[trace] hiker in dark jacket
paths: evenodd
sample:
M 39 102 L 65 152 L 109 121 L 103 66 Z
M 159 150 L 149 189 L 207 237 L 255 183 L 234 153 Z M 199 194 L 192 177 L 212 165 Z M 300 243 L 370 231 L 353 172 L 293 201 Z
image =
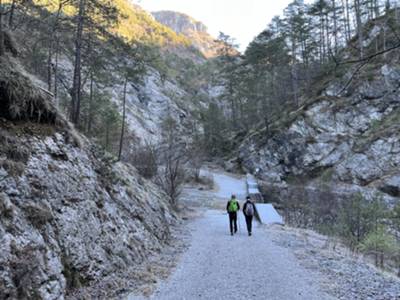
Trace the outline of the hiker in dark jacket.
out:
M 232 235 L 237 232 L 237 211 L 241 210 L 240 209 L 240 206 L 237 200 L 235 195 L 232 195 L 231 199 L 228 201 L 227 206 L 227 210 L 229 217 L 230 230 L 231 234 Z
M 252 234 L 252 220 L 256 210 L 254 203 L 251 200 L 250 196 L 246 196 L 246 201 L 243 207 L 243 212 L 245 216 L 248 233 L 249 236 L 253 235 Z

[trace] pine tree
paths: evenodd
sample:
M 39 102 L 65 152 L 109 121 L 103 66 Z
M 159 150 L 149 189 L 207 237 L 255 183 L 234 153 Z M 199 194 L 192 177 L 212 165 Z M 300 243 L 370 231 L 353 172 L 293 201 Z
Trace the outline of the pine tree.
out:
M 77 8 L 78 13 L 76 17 L 76 29 L 74 41 L 74 67 L 71 93 L 71 98 L 70 119 L 74 124 L 79 125 L 79 121 L 81 106 L 82 84 L 82 55 L 84 39 L 84 32 L 87 27 L 91 34 L 95 34 L 102 35 L 106 34 L 111 25 L 117 21 L 118 16 L 115 8 L 110 1 L 83 0 L 79 0 Z
M 5 14 L 3 6 L 2 0 L 0 0 L 0 57 L 4 55 L 5 53 L 4 35 L 3 22 L 3 17 Z

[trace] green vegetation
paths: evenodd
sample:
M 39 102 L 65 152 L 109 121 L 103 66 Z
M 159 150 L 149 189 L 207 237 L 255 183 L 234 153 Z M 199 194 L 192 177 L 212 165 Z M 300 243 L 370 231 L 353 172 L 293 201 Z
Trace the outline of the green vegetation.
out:
M 386 53 L 382 52 L 398 44 L 397 34 L 399 21 L 390 1 L 314 1 L 310 3 L 294 0 L 287 6 L 282 17 L 275 17 L 263 32 L 262 32 L 251 42 L 243 56 L 225 59 L 219 73 L 219 80 L 226 88 L 226 93 L 222 97 L 231 114 L 231 120 L 240 119 L 242 123 L 238 126 L 232 121 L 228 128 L 233 137 L 244 131 L 262 143 L 273 134 L 285 128 L 294 119 L 300 116 L 308 106 L 319 101 L 329 100 L 337 110 L 348 104 L 348 95 L 356 90 L 360 82 L 374 80 L 381 75 L 380 68 L 389 60 L 392 64 L 399 49 Z M 329 97 L 323 95 L 327 87 L 333 84 L 337 86 L 337 94 Z M 225 42 L 233 44 L 228 37 Z
M 398 254 L 400 250 L 400 246 L 396 240 L 394 236 L 388 233 L 388 229 L 384 226 L 379 226 L 378 228 L 370 232 L 366 237 L 360 244 L 360 250 L 367 254 L 373 255 L 375 258 L 375 265 L 384 268 L 385 264 L 384 263 L 386 256 L 393 257 Z
M 399 258 L 400 252 L 400 240 L 398 235 L 400 227 L 400 203 L 393 210 L 389 207 L 380 194 L 373 195 L 371 199 L 366 199 L 361 193 L 357 193 L 345 199 L 339 199 L 332 191 L 328 183 L 322 183 L 318 191 L 313 191 L 312 194 L 301 185 L 291 187 L 291 191 L 289 199 L 284 203 L 285 219 L 289 224 L 302 227 L 311 227 L 323 234 L 338 237 L 353 251 L 360 251 L 366 255 L 374 258 L 376 266 L 383 268 L 389 267 L 392 269 L 396 267 L 392 264 Z
M 178 45 L 190 47 L 191 43 L 187 38 L 182 35 L 177 34 L 171 29 L 155 21 L 153 17 L 139 7 L 125 0 L 115 0 L 111 2 L 113 6 L 119 13 L 119 21 L 112 29 L 113 32 L 122 37 L 128 42 L 138 42 L 145 43 L 156 46 Z M 59 8 L 59 0 L 33 0 L 32 3 L 45 9 L 52 13 L 56 13 Z M 61 11 L 68 16 L 73 16 L 77 14 L 77 8 L 70 2 L 66 1 Z M 13 0 L 5 0 L 4 3 L 11 3 Z M 107 3 L 107 0 L 100 0 L 99 3 Z
M 155 21 L 152 16 L 138 7 L 129 3 L 127 0 L 113 0 L 114 4 L 122 14 L 122 17 L 119 24 L 115 30 L 117 33 L 129 41 L 139 41 L 143 43 L 148 43 L 154 45 L 161 46 L 172 45 L 190 46 L 191 42 L 185 37 L 176 33 L 171 29 Z
M 171 29 L 155 21 L 150 14 L 126 0 L 109 1 L 105 0 L 70 1 L 48 0 L 36 0 L 32 1 L 12 0 L 3 2 L 1 8 L 8 12 L 3 15 L 2 24 L 8 29 L 4 34 L 9 48 L 11 37 L 16 37 L 19 49 L 6 49 L 13 53 L 18 50 L 23 64 L 28 70 L 46 83 L 45 93 L 54 95 L 55 103 L 43 102 L 47 107 L 42 108 L 32 95 L 29 102 L 25 101 L 25 88 L 13 89 L 17 94 L 9 99 L 19 99 L 15 110 L 9 110 L 19 117 L 35 105 L 34 113 L 28 117 L 56 120 L 54 116 L 46 114 L 57 108 L 62 110 L 78 129 L 113 153 L 120 152 L 126 156 L 133 143 L 137 142 L 135 135 L 125 124 L 126 116 L 121 118 L 119 107 L 115 102 L 117 96 L 126 111 L 126 90 L 136 89 L 142 82 L 145 75 L 153 68 L 159 72 L 163 83 L 167 80 L 175 82 L 194 96 L 186 99 L 179 99 L 182 103 L 201 96 L 196 94 L 204 80 L 195 80 L 202 76 L 203 69 L 198 66 L 196 62 L 204 62 L 204 57 L 191 46 L 191 41 L 182 35 L 177 34 Z M 25 82 L 20 80 L 15 82 L 27 87 Z M 122 151 L 124 138 L 126 151 Z M 13 77 L 9 76 L 7 80 L 12 83 Z M 129 68 L 129 78 L 126 78 L 127 68 Z M 116 95 L 114 91 L 120 91 L 120 95 Z M 34 90 L 33 96 L 39 92 Z

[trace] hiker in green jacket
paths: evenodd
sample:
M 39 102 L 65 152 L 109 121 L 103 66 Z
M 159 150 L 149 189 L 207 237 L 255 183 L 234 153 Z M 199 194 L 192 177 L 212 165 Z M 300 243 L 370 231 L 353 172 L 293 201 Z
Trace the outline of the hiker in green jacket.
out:
M 227 210 L 229 217 L 230 230 L 231 234 L 232 235 L 237 232 L 237 213 L 240 209 L 240 206 L 237 200 L 235 195 L 232 195 L 231 199 L 228 201 L 227 206 Z

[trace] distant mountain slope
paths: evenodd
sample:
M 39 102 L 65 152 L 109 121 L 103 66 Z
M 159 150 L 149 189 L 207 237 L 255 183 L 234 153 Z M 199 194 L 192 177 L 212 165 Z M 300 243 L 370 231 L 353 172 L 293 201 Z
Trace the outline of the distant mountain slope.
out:
M 172 30 L 178 34 L 181 34 L 188 38 L 189 41 L 207 57 L 214 57 L 217 55 L 217 51 L 219 44 L 207 31 L 207 27 L 201 22 L 196 20 L 189 16 L 185 14 L 173 11 L 159 11 L 155 12 L 152 12 L 152 14 L 157 21 L 172 29 Z
M 148 12 L 126 0 L 116 0 L 112 3 L 122 14 L 118 23 L 110 30 L 130 44 L 145 45 L 142 55 L 146 71 L 140 80 L 127 87 L 127 115 L 128 129 L 142 141 L 147 140 L 153 140 L 159 138 L 159 126 L 162 119 L 169 113 L 184 129 L 193 112 L 198 110 L 202 103 L 196 99 L 200 98 L 207 102 L 208 94 L 204 87 L 198 87 L 205 81 L 197 79 L 202 71 L 201 65 L 207 61 L 203 54 L 193 46 L 189 38 L 156 21 Z M 21 27 L 16 35 L 17 42 L 21 42 L 21 50 L 24 63 L 28 69 L 43 81 L 42 86 L 47 88 L 46 83 L 48 73 L 43 66 L 48 66 L 48 43 L 36 43 L 37 40 L 49 40 L 47 29 L 39 26 L 32 26 L 28 28 Z M 117 61 L 129 60 L 122 52 L 119 56 L 105 54 L 112 46 L 99 39 L 96 43 L 96 51 L 103 54 L 103 62 L 106 66 L 108 79 L 104 82 L 98 81 L 94 86 L 99 90 L 95 92 L 115 104 L 122 113 L 121 102 L 123 92 L 122 77 L 122 71 L 117 68 L 113 68 Z M 72 17 L 70 21 L 71 26 L 66 28 L 61 35 L 60 45 L 61 49 L 57 65 L 58 69 L 58 101 L 62 107 L 68 108 L 70 100 L 68 89 L 72 84 L 73 66 L 73 49 L 74 23 Z M 54 16 L 58 8 L 58 0 L 34 0 L 34 3 L 41 6 L 40 12 L 48 19 Z M 74 15 L 73 8 L 67 6 L 63 8 L 67 21 L 69 16 Z M 82 87 L 85 95 L 90 93 L 90 83 L 87 79 Z M 84 78 L 89 78 L 88 73 L 89 61 L 85 61 L 83 68 Z M 32 24 L 41 23 L 33 12 L 29 17 Z M 83 101 L 83 106 L 88 106 L 88 96 Z M 51 62 L 56 65 L 54 54 Z M 89 46 L 84 49 L 88 52 Z

